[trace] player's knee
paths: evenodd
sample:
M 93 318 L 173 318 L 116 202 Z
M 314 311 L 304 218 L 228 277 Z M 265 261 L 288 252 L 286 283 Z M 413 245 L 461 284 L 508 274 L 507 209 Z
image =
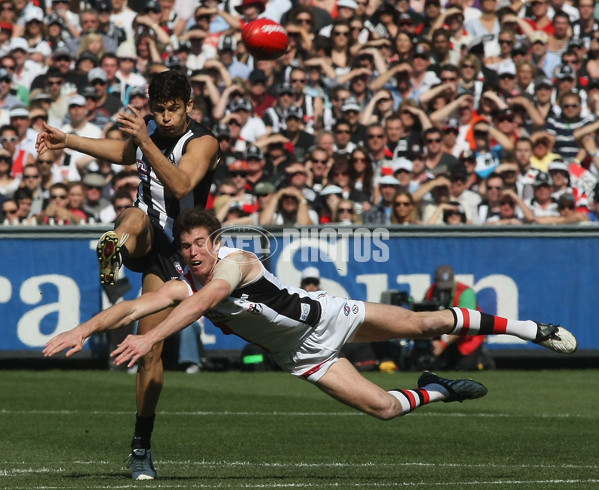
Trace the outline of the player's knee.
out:
M 384 421 L 388 421 L 394 419 L 398 414 L 397 407 L 394 398 L 390 396 L 383 399 L 378 400 L 376 404 L 371 406 L 370 414 L 380 420 Z

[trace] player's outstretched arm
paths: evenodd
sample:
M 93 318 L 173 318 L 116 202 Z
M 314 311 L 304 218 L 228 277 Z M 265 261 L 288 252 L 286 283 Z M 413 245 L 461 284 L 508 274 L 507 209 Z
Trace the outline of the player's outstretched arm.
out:
M 152 346 L 184 328 L 200 318 L 206 312 L 213 308 L 230 294 L 232 289 L 230 282 L 223 279 L 213 279 L 199 291 L 183 300 L 164 320 L 146 334 L 142 335 L 129 335 L 110 355 L 113 359 L 116 366 L 126 363 L 128 367 L 134 366 L 135 362 L 149 352 Z
M 130 141 L 122 141 L 82 137 L 74 134 L 66 134 L 58 129 L 44 123 L 44 126 L 38 135 L 36 142 L 36 149 L 39 154 L 43 154 L 46 150 L 69 148 L 102 160 L 123 165 L 133 164 L 136 162 L 135 155 L 135 149 Z
M 47 358 L 63 350 L 68 349 L 65 356 L 69 357 L 82 350 L 85 340 L 93 334 L 107 330 L 120 328 L 148 315 L 162 310 L 174 304 L 188 296 L 187 286 L 182 281 L 168 281 L 157 291 L 143 294 L 134 300 L 120 302 L 103 311 L 71 330 L 60 334 L 50 340 L 45 346 L 43 353 Z

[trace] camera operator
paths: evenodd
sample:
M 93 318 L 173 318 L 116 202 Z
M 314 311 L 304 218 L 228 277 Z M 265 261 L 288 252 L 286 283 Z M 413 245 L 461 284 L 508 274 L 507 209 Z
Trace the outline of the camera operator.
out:
M 492 369 L 495 365 L 483 346 L 486 336 L 465 336 L 445 335 L 440 339 L 432 341 L 432 350 L 438 361 L 438 369 L 473 370 Z M 449 265 L 440 265 L 435 272 L 435 281 L 429 288 L 425 296 L 426 301 L 434 303 L 446 308 L 457 307 L 469 308 L 479 310 L 476 295 L 473 289 L 461 282 L 455 281 L 453 268 Z

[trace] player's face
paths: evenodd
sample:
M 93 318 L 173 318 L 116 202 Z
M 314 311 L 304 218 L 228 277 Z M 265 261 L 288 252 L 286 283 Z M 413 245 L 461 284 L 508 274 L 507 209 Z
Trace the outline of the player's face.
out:
M 183 135 L 187 127 L 187 116 L 193 107 L 193 102 L 190 100 L 186 105 L 181 98 L 165 102 L 152 102 L 150 106 L 159 132 L 162 136 L 171 137 L 177 137 Z
M 195 276 L 204 284 L 212 273 L 217 261 L 217 248 L 218 244 L 214 244 L 206 228 L 198 227 L 186 232 L 182 233 L 180 238 L 181 252 L 187 265 Z

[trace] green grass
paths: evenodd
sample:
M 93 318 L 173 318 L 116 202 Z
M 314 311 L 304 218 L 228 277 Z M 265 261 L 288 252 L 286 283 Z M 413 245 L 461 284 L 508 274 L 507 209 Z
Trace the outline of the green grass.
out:
M 501 371 L 474 373 L 490 390 L 484 399 L 448 404 L 434 403 L 406 417 L 385 423 L 361 414 L 334 401 L 309 384 L 282 373 L 202 373 L 194 376 L 168 371 L 152 440 L 159 479 L 151 482 L 132 482 L 122 461 L 128 454 L 134 419 L 134 377 L 123 372 L 85 371 L 1 371 L 0 376 L 0 488 L 23 489 L 82 488 L 308 488 L 312 489 L 389 488 L 591 489 L 599 488 L 599 430 L 596 419 L 599 402 L 597 370 L 556 370 L 548 371 Z M 414 387 L 419 373 L 369 374 L 369 378 L 387 388 Z

